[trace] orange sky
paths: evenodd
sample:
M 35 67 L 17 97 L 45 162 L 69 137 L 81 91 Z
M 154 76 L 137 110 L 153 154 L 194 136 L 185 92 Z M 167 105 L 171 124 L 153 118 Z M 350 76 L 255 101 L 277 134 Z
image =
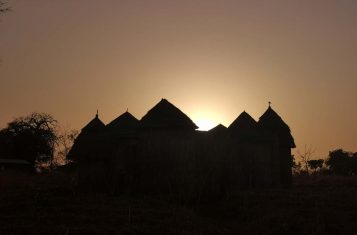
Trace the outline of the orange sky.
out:
M 317 158 L 326 156 L 329 150 L 340 148 L 352 151 L 357 151 L 357 25 L 357 0 L 302 0 L 298 1 L 282 0 L 261 1 L 255 0 L 160 0 L 153 1 L 139 0 L 10 0 L 13 11 L 2 17 L 0 24 L 0 127 L 4 127 L 13 117 L 22 116 L 34 111 L 51 113 L 64 125 L 79 129 L 93 117 L 98 107 L 101 118 L 106 124 L 127 109 L 139 119 L 164 96 L 198 123 L 205 119 L 228 126 L 244 109 L 257 120 L 267 107 L 268 101 L 272 101 L 273 107 L 290 126 L 298 148 L 303 149 L 305 144 L 315 146 Z

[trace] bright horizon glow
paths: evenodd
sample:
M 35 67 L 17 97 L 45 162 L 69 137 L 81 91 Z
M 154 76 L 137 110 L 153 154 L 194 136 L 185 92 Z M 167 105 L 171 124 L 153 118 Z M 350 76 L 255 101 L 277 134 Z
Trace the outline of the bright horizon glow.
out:
M 207 119 L 198 119 L 200 120 L 194 121 L 197 126 L 199 127 L 198 130 L 203 131 L 207 131 L 213 128 L 217 125 L 217 123 L 211 120 Z
M 267 102 L 272 100 L 273 108 L 290 127 L 298 149 L 311 145 L 316 149 L 315 158 L 327 156 L 329 151 L 340 148 L 350 151 L 357 151 L 357 111 L 355 101 L 357 97 L 357 43 L 357 1 L 328 1 L 324 0 L 308 1 L 213 0 L 183 1 L 107 1 L 103 4 L 93 0 L 66 1 L 21 0 L 8 2 L 13 11 L 0 16 L 0 108 L 0 127 L 4 127 L 15 117 L 23 116 L 35 111 L 50 113 L 62 124 L 68 125 L 75 129 L 80 129 L 92 119 L 99 107 L 101 121 L 108 123 L 127 109 L 139 119 L 164 97 L 181 110 L 203 130 L 209 129 L 220 123 L 228 127 L 244 109 L 257 121 L 267 108 Z

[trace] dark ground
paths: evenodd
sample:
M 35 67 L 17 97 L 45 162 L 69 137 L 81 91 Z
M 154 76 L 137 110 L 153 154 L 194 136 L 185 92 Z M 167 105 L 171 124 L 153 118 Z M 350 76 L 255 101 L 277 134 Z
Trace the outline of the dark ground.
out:
M 166 200 L 161 200 L 156 197 L 132 196 L 112 196 L 101 194 L 90 194 L 78 193 L 71 185 L 69 179 L 60 175 L 52 176 L 36 176 L 28 177 L 5 173 L 0 173 L 0 234 L 206 234 L 357 234 L 357 177 L 335 177 L 331 176 L 305 177 L 294 177 L 294 188 L 288 189 L 252 190 L 239 192 L 228 196 L 214 203 L 195 205 L 185 205 L 181 203 L 170 203 Z

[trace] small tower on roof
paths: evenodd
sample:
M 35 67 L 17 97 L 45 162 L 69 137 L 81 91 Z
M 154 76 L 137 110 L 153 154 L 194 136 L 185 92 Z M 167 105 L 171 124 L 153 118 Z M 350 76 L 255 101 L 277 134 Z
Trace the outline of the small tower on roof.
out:
M 98 108 L 95 116 L 87 125 L 82 128 L 82 132 L 88 132 L 92 133 L 99 132 L 105 129 L 105 125 L 99 118 Z

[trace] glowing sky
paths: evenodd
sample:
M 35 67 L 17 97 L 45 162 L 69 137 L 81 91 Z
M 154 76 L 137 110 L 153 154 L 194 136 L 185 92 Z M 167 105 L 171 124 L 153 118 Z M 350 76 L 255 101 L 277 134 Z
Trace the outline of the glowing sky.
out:
M 4 127 L 13 117 L 22 116 L 34 111 L 51 113 L 64 125 L 79 129 L 93 117 L 98 107 L 101 119 L 107 123 L 128 109 L 139 119 L 164 96 L 187 114 L 196 122 L 221 123 L 228 126 L 244 109 L 257 120 L 267 107 L 268 101 L 272 101 L 273 107 L 289 125 L 299 149 L 303 149 L 305 144 L 316 147 L 316 157 L 322 157 L 335 147 L 357 152 L 357 1 L 353 0 L 258 0 L 140 0 L 10 0 L 13 11 L 0 18 L 0 127 Z

